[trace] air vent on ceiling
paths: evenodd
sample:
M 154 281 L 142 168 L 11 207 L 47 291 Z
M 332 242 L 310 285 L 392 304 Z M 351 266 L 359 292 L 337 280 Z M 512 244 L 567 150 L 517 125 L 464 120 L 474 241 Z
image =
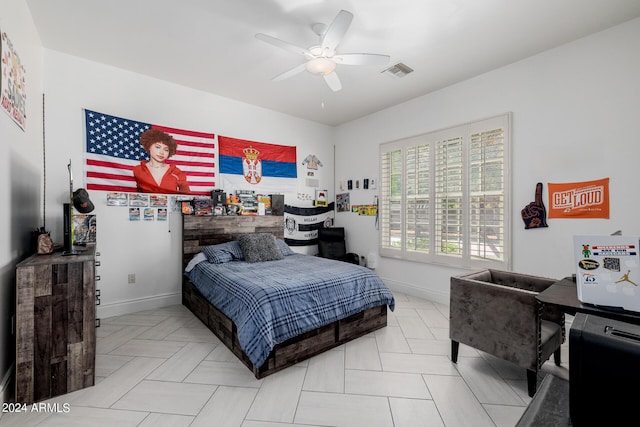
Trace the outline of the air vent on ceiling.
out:
M 401 78 L 414 71 L 413 69 L 404 64 L 400 62 L 382 71 L 382 73 L 384 73 L 397 78 Z

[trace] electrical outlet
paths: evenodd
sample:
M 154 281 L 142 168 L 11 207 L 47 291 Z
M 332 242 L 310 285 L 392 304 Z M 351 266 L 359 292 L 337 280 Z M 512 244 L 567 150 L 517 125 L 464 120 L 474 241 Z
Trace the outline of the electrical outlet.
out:
M 129 274 L 128 277 L 128 283 L 131 284 L 135 283 L 136 279 L 135 274 Z

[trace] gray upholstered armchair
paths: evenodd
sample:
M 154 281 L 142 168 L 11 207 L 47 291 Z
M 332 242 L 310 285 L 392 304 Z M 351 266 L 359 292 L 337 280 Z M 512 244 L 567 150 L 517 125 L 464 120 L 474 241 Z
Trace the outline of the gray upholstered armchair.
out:
M 450 281 L 450 338 L 452 342 L 452 362 L 457 363 L 459 343 L 462 343 L 527 369 L 528 392 L 530 396 L 534 396 L 537 386 L 537 372 L 553 352 L 556 366 L 561 364 L 560 347 L 565 338 L 564 323 L 564 313 L 554 307 L 546 305 L 540 314 L 535 299 L 536 294 L 547 288 L 557 280 L 510 272 L 488 269 L 473 273 L 454 277 Z

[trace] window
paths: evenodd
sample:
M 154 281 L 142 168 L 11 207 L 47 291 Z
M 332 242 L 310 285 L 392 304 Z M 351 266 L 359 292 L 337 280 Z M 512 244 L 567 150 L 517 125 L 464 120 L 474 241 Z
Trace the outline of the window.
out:
M 484 120 L 380 145 L 380 256 L 473 268 L 484 266 L 510 268 L 510 192 L 509 179 L 510 113 Z

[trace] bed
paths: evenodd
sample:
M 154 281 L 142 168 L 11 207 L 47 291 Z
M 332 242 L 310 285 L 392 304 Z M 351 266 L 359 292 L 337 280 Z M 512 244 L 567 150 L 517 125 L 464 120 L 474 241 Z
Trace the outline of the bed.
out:
M 232 247 L 236 251 L 238 241 L 244 244 L 248 238 L 276 236 L 281 250 L 284 231 L 283 216 L 183 216 L 183 268 L 191 270 L 183 276 L 183 304 L 197 316 L 253 373 L 259 379 L 306 359 L 386 326 L 387 320 L 387 307 L 394 308 L 393 296 L 376 275 L 364 268 L 350 264 L 306 255 L 291 253 L 276 261 L 252 262 L 243 259 L 219 260 L 218 249 Z M 285 322 L 270 317 L 274 307 L 290 306 L 292 311 L 284 316 L 303 321 L 294 327 L 283 325 Z M 365 296 L 363 305 L 357 308 L 353 301 L 352 290 L 340 283 L 343 276 L 356 275 L 352 281 L 357 293 Z M 329 295 L 339 295 L 338 301 L 326 301 L 318 295 L 319 287 L 329 287 Z M 309 281 L 308 290 L 303 291 L 297 273 L 305 271 Z M 306 262 L 318 263 L 324 274 L 314 274 Z M 249 312 L 258 312 L 258 321 L 241 316 Z M 249 284 L 248 276 L 261 282 L 261 286 Z M 243 311 L 242 306 L 247 300 L 253 305 Z M 328 279 L 329 284 L 320 284 L 321 279 Z M 261 324 L 263 316 L 269 324 Z M 202 261 L 194 263 L 194 256 Z M 210 280 L 217 280 L 214 287 Z

